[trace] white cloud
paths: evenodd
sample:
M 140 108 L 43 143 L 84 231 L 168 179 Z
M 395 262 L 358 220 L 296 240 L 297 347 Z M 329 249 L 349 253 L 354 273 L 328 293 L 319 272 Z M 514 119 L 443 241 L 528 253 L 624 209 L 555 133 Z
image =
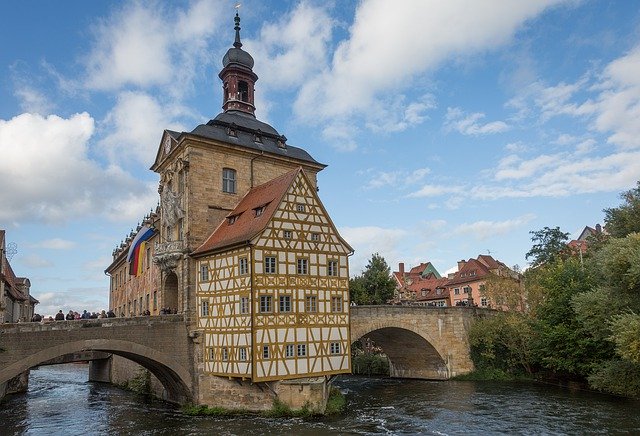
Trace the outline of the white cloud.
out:
M 454 193 L 462 193 L 465 187 L 458 185 L 437 185 L 427 184 L 417 191 L 409 194 L 408 197 L 415 198 L 437 196 Z
M 257 40 L 244 39 L 244 48 L 254 56 L 261 83 L 270 88 L 289 89 L 293 86 L 299 86 L 311 75 L 317 74 L 324 69 L 328 61 L 328 51 L 332 38 L 333 20 L 325 8 L 315 6 L 303 1 L 296 6 L 291 12 L 282 16 L 277 22 L 265 24 L 261 29 Z
M 385 186 L 390 186 L 395 187 L 412 185 L 418 183 L 424 179 L 430 172 L 430 168 L 420 168 L 409 172 L 405 171 L 383 172 L 379 172 L 373 176 L 365 186 L 366 189 L 370 189 L 379 188 Z
M 113 162 L 126 162 L 132 158 L 148 167 L 152 164 L 164 129 L 182 130 L 182 126 L 171 121 L 172 115 L 176 115 L 175 109 L 171 107 L 163 107 L 154 97 L 142 92 L 123 92 L 118 95 L 117 102 L 113 109 L 109 112 L 104 121 L 104 129 L 107 133 L 101 143 L 102 148 Z
M 397 94 L 404 89 L 414 86 L 416 77 L 435 68 L 448 58 L 494 49 L 509 42 L 518 27 L 528 20 L 535 17 L 557 1 L 521 2 L 495 1 L 483 2 L 449 1 L 445 2 L 418 0 L 405 2 L 402 7 L 385 0 L 362 1 L 357 5 L 354 22 L 349 31 L 349 38 L 338 45 L 328 68 L 304 83 L 295 104 L 296 113 L 304 119 L 317 122 L 358 114 L 365 114 L 380 96 L 386 94 Z
M 132 2 L 116 11 L 108 18 L 95 24 L 94 31 L 95 42 L 85 60 L 87 75 L 85 86 L 91 89 L 104 90 L 116 90 L 129 85 L 140 87 L 163 86 L 169 94 L 180 95 L 187 89 L 198 64 L 206 64 L 207 54 L 204 50 L 207 38 L 211 37 L 216 30 L 223 1 L 209 0 L 190 2 L 188 9 L 168 9 L 156 3 Z
M 33 269 L 49 268 L 54 266 L 53 262 L 40 256 L 36 254 L 30 254 L 20 258 L 19 261 L 20 264 Z
M 523 226 L 535 219 L 535 215 L 531 214 L 527 214 L 510 220 L 500 221 L 487 221 L 483 220 L 470 223 L 464 223 L 456 227 L 453 231 L 454 234 L 463 235 L 470 235 L 479 240 L 485 240 L 494 237 L 506 235 L 514 230 Z
M 25 112 L 33 113 L 42 115 L 46 115 L 50 114 L 54 107 L 53 103 L 41 92 L 26 84 L 19 84 L 14 91 L 14 95 L 18 98 L 21 109 Z
M 117 198 L 122 198 L 124 192 L 134 196 L 140 196 L 149 189 L 116 166 L 102 167 L 89 158 L 89 141 L 94 132 L 94 120 L 88 113 L 74 115 L 67 119 L 52 115 L 45 117 L 33 114 L 21 114 L 9 120 L 0 120 L 0 187 L 1 221 L 29 221 L 62 222 L 89 215 L 98 215 Z M 141 214 L 154 204 L 139 204 Z M 114 216 L 116 220 L 126 217 Z
M 523 160 L 515 155 L 510 155 L 504 158 L 499 162 L 497 171 L 495 174 L 495 180 L 516 179 L 521 179 L 528 178 L 541 171 L 547 168 L 556 166 L 562 159 L 566 158 L 566 155 L 558 154 L 554 155 L 541 155 L 530 160 Z
M 402 257 L 399 248 L 401 241 L 408 233 L 402 229 L 390 229 L 373 226 L 365 226 L 363 227 L 343 227 L 339 229 L 340 233 L 344 238 L 354 249 L 355 253 L 350 259 L 350 274 L 353 276 L 361 273 L 365 267 L 372 254 L 377 252 L 389 261 L 389 259 L 398 259 Z
M 76 242 L 59 238 L 54 238 L 50 239 L 44 240 L 34 246 L 41 248 L 55 250 L 68 250 L 76 246 Z
M 445 130 L 450 131 L 454 130 L 465 135 L 477 135 L 501 133 L 509 129 L 509 127 L 504 121 L 495 121 L 483 124 L 479 123 L 486 115 L 482 113 L 467 114 L 458 108 L 447 108 L 447 112 L 444 125 Z

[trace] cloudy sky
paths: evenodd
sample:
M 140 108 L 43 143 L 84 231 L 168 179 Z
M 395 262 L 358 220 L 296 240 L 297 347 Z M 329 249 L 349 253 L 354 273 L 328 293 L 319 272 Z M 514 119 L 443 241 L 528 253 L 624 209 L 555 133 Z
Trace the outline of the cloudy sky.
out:
M 557 226 L 576 237 L 585 226 L 603 222 L 602 208 L 619 205 L 618 194 L 640 179 L 640 9 L 635 1 L 486 0 L 482 1 L 246 1 L 241 6 L 243 47 L 255 58 L 257 115 L 287 136 L 289 144 L 302 147 L 328 166 L 319 176 L 320 196 L 342 234 L 357 251 L 351 259 L 351 274 L 359 274 L 373 252 L 380 252 L 395 270 L 399 261 L 411 265 L 430 260 L 441 273 L 451 269 L 457 260 L 488 253 L 508 264 L 525 266 L 531 230 Z M 233 39 L 233 0 L 95 2 L 83 0 L 56 2 L 17 0 L 0 2 L 0 226 L 7 230 L 7 240 L 19 246 L 11 262 L 18 276 L 29 276 L 41 313 L 54 313 L 58 309 L 95 310 L 108 307 L 108 280 L 103 271 L 110 262 L 112 250 L 158 201 L 156 174 L 149 171 L 164 128 L 189 131 L 219 114 L 221 107 L 220 60 Z

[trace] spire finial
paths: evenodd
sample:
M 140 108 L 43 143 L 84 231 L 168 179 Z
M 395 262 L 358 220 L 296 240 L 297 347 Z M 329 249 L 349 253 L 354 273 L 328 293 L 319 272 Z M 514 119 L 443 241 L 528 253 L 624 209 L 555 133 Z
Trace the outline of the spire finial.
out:
M 233 44 L 234 47 L 238 48 L 242 47 L 242 44 L 240 40 L 240 18 L 238 12 L 238 11 L 240 7 L 240 3 L 237 3 L 235 7 L 236 11 L 236 14 L 234 19 L 235 25 L 234 29 L 235 31 L 235 40 Z

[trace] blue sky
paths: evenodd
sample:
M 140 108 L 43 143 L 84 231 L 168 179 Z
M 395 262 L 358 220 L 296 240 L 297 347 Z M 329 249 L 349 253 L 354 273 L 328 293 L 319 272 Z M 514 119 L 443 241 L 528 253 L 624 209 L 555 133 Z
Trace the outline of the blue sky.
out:
M 524 255 L 531 246 L 529 230 L 558 226 L 575 237 L 585 226 L 603 222 L 602 208 L 619 205 L 619 193 L 634 186 L 640 175 L 640 10 L 635 1 L 375 1 L 244 1 L 240 9 L 243 44 L 255 59 L 257 116 L 287 136 L 289 144 L 302 147 L 328 166 L 319 176 L 320 196 L 343 236 L 357 251 L 351 259 L 351 274 L 359 273 L 373 252 L 380 252 L 394 270 L 400 260 L 409 266 L 430 260 L 442 274 L 460 260 L 488 253 L 509 265 L 527 266 Z M 157 176 L 149 170 L 164 128 L 189 131 L 221 112 L 220 60 L 233 41 L 233 0 L 114 2 L 65 1 L 61 3 L 23 0 L 0 3 L 0 228 L 7 229 L 7 240 L 19 246 L 11 264 L 18 275 L 29 277 L 42 314 L 54 313 L 57 309 L 96 310 L 108 307 L 108 279 L 103 273 L 113 249 L 158 201 Z

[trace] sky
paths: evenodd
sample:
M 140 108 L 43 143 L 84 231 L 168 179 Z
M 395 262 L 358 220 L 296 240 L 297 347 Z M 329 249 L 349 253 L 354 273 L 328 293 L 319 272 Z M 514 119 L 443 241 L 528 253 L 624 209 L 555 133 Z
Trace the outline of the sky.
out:
M 532 245 L 529 231 L 558 226 L 576 238 L 585 226 L 603 222 L 603 209 L 620 205 L 619 195 L 640 180 L 640 9 L 636 1 L 485 0 L 481 2 L 447 0 L 271 1 L 246 0 L 240 7 L 243 48 L 255 58 L 257 116 L 328 167 L 318 175 L 319 195 L 341 234 L 356 251 L 350 259 L 351 275 L 359 274 L 376 251 L 397 271 L 399 261 L 410 267 L 429 260 L 442 274 L 454 268 L 457 260 L 490 254 L 508 265 L 528 266 L 525 255 Z M 115 247 L 158 202 L 158 176 L 150 170 L 164 129 L 189 131 L 221 113 L 222 91 L 219 77 L 222 57 L 233 41 L 234 0 L 157 1 L 63 1 L 9 0 L 0 2 L 0 227 L 18 248 L 10 263 L 18 276 L 29 276 L 40 313 L 107 309 L 109 279 L 104 273 Z

